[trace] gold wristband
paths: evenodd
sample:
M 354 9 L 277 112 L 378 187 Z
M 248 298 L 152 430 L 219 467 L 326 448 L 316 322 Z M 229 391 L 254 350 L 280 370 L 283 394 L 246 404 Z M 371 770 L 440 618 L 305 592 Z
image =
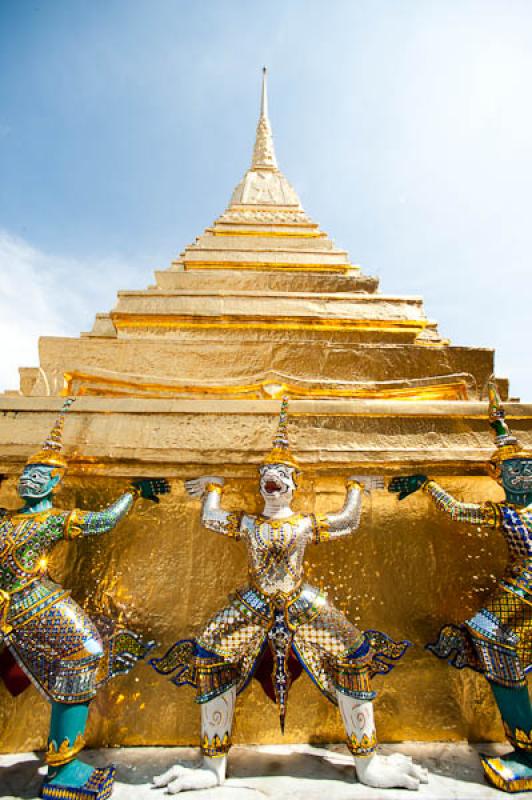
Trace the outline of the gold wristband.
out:
M 136 500 L 142 497 L 142 490 L 137 486 L 132 485 L 128 488 L 128 492 L 133 495 L 134 500 Z
M 223 491 L 223 486 L 219 484 L 215 483 L 208 483 L 205 487 L 205 493 L 214 492 L 216 492 L 221 495 Z
M 347 489 L 357 488 L 361 490 L 364 490 L 364 485 L 358 481 L 356 480 L 347 480 L 346 485 Z
M 64 533 L 64 537 L 67 541 L 78 537 L 82 534 L 81 519 L 81 513 L 79 509 L 74 509 L 69 513 L 65 526 Z

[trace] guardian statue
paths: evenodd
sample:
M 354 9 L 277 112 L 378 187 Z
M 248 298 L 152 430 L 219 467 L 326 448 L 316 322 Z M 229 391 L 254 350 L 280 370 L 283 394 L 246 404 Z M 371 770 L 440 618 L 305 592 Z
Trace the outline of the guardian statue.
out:
M 153 781 L 156 787 L 166 786 L 169 793 L 212 787 L 224 784 L 236 697 L 255 676 L 278 706 L 281 730 L 284 730 L 290 684 L 305 670 L 326 698 L 339 707 L 358 779 L 369 786 L 418 788 L 427 773 L 400 754 L 386 758 L 376 753 L 377 743 L 373 709 L 374 691 L 370 681 L 376 673 L 387 673 L 407 649 L 409 642 L 395 642 L 379 631 L 361 632 L 330 604 L 325 594 L 304 581 L 304 553 L 308 544 L 329 542 L 351 534 L 359 525 L 363 492 L 384 487 L 382 478 L 359 475 L 348 479 L 346 500 L 340 512 L 320 515 L 295 513 L 291 506 L 301 470 L 289 447 L 287 432 L 287 399 L 282 404 L 278 431 L 272 449 L 259 468 L 259 489 L 265 505 L 260 516 L 222 508 L 223 478 L 203 477 L 185 483 L 190 496 L 202 498 L 202 522 L 209 530 L 246 544 L 250 582 L 235 592 L 227 605 L 210 619 L 196 639 L 179 641 L 162 657 L 151 662 L 161 674 L 171 675 L 175 685 L 194 685 L 201 710 L 201 766 L 195 769 L 177 765 Z
M 527 685 L 527 677 L 532 661 L 532 452 L 525 450 L 509 430 L 496 385 L 491 381 L 488 388 L 490 425 L 495 431 L 496 450 L 489 463 L 490 473 L 503 487 L 505 498 L 503 502 L 468 503 L 457 500 L 435 482 L 422 475 L 393 478 L 389 490 L 398 493 L 400 500 L 421 488 L 437 507 L 457 522 L 499 529 L 505 538 L 508 548 L 509 560 L 506 571 L 484 607 L 461 625 L 447 624 L 442 629 L 437 642 L 427 647 L 436 655 L 459 669 L 469 667 L 483 674 L 489 682 L 503 721 L 505 731 L 513 748 L 510 753 L 499 758 L 481 756 L 482 766 L 489 781 L 498 788 L 508 792 L 532 790 L 532 712 Z
M 110 506 L 100 511 L 74 510 L 64 511 L 54 508 L 53 493 L 64 476 L 67 464 L 62 452 L 62 434 L 66 412 L 73 401 L 67 399 L 48 438 L 41 449 L 29 458 L 17 488 L 24 505 L 15 511 L 0 508 L 0 640 L 8 649 L 2 655 L 0 668 L 7 686 L 17 693 L 31 682 L 51 704 L 51 719 L 46 760 L 48 771 L 41 790 L 41 798 L 64 800 L 103 800 L 111 795 L 114 775 L 114 766 L 95 769 L 78 758 L 84 746 L 84 733 L 90 702 L 100 686 L 114 676 L 127 673 L 138 660 L 143 659 L 153 644 L 103 618 L 94 623 L 65 590 L 48 576 L 46 556 L 58 541 L 103 534 L 113 529 L 131 510 L 139 497 L 158 502 L 158 496 L 170 490 L 165 480 L 138 480 Z

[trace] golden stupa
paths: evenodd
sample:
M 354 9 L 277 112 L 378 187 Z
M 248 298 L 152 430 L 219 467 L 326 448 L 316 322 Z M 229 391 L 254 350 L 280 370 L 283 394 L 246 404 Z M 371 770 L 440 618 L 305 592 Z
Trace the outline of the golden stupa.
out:
M 485 473 L 492 446 L 484 388 L 493 370 L 493 350 L 452 346 L 425 314 L 421 298 L 380 294 L 377 279 L 364 275 L 304 211 L 295 191 L 277 165 L 269 119 L 265 76 L 252 164 L 233 193 L 228 208 L 144 291 L 120 291 L 114 310 L 97 316 L 93 329 L 77 338 L 42 337 L 39 367 L 21 369 L 20 391 L 0 395 L 0 473 L 7 475 L 0 504 L 15 507 L 17 475 L 54 420 L 65 394 L 78 397 L 67 419 L 64 438 L 69 470 L 56 505 L 98 507 L 112 499 L 133 475 L 167 476 L 173 491 L 157 507 L 145 503 L 112 534 L 55 550 L 50 568 L 87 608 L 125 616 L 132 627 L 160 641 L 162 650 L 175 639 L 188 637 L 245 577 L 244 549 L 200 528 L 198 503 L 185 496 L 182 479 L 206 473 L 226 477 L 228 507 L 244 500 L 251 512 L 259 507 L 256 466 L 269 449 L 282 395 L 290 396 L 290 439 L 303 471 L 299 499 L 305 510 L 332 510 L 342 502 L 345 477 L 358 471 L 389 475 L 415 471 L 440 477 L 449 491 L 472 500 L 500 498 L 500 489 Z M 502 734 L 485 681 L 473 674 L 450 669 L 422 649 L 444 622 L 461 620 L 480 604 L 505 564 L 505 545 L 496 532 L 470 530 L 440 517 L 421 493 L 398 505 L 396 497 L 381 491 L 366 501 L 360 532 L 351 539 L 309 550 L 309 578 L 327 588 L 335 602 L 362 628 L 379 628 L 418 645 L 386 682 L 376 681 L 379 737 L 384 741 L 500 738 Z M 197 742 L 199 714 L 191 690 L 174 688 L 146 666 L 115 682 L 93 703 L 91 745 L 188 744 Z M 294 685 L 284 741 L 340 741 L 344 737 L 336 709 L 327 705 L 305 676 Z M 1 688 L 0 747 L 27 750 L 45 745 L 47 704 L 31 689 L 15 701 Z M 254 684 L 237 706 L 235 742 L 278 742 L 277 712 Z M 508 401 L 506 414 L 521 442 L 532 446 L 532 407 Z M 502 397 L 507 398 L 507 381 L 497 381 Z

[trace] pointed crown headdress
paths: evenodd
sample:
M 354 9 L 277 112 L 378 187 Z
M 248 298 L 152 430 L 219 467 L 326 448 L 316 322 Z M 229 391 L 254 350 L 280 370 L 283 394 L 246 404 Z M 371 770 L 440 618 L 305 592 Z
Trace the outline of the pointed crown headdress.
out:
M 73 402 L 75 398 L 67 398 L 64 403 L 54 424 L 48 436 L 40 449 L 28 458 L 27 465 L 38 464 L 55 467 L 65 470 L 67 467 L 67 462 L 62 453 L 62 438 L 65 416 Z
M 287 428 L 288 418 L 287 407 L 288 409 L 288 397 L 283 397 L 280 411 L 277 431 L 273 441 L 273 446 L 271 451 L 262 462 L 264 465 L 271 464 L 283 464 L 299 471 L 300 467 L 297 461 L 291 452 L 289 444 Z
M 511 432 L 505 418 L 505 413 L 496 383 L 493 379 L 488 380 L 489 418 L 490 425 L 495 432 L 495 437 L 496 449 L 490 459 L 492 463 L 497 465 L 509 459 L 519 457 L 532 457 L 532 452 L 523 449 L 518 440 Z

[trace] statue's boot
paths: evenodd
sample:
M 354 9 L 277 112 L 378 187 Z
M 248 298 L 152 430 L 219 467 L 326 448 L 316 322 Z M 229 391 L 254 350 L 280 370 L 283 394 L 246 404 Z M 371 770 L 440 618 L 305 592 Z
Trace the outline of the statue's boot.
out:
M 497 788 L 507 792 L 519 792 L 532 790 L 532 710 L 527 687 L 509 688 L 501 686 L 490 681 L 490 685 L 500 711 L 506 733 L 510 742 L 514 748 L 511 752 L 501 757 L 489 757 L 481 754 L 481 762 L 487 778 Z
M 223 785 L 226 776 L 227 760 L 227 755 L 231 746 L 231 734 L 236 697 L 236 687 L 232 687 L 220 695 L 201 704 L 201 748 L 203 757 L 199 768 L 191 767 L 178 764 L 172 767 L 165 773 L 154 778 L 153 785 L 158 788 L 166 787 L 166 794 L 175 794 L 185 791 L 208 789 Z
M 64 704 L 53 701 L 48 749 L 46 759 L 48 766 L 47 777 L 41 789 L 40 796 L 46 800 L 105 800 L 112 794 L 115 766 L 93 768 L 76 757 L 85 745 L 84 734 L 88 713 L 89 704 Z
M 412 790 L 418 790 L 421 783 L 428 783 L 428 774 L 425 769 L 413 763 L 411 758 L 400 754 L 385 756 L 376 753 L 377 742 L 373 708 L 373 703 L 344 694 L 337 690 L 336 695 L 347 736 L 347 745 L 354 758 L 355 769 L 358 781 L 363 784 L 376 788 L 404 788 Z

